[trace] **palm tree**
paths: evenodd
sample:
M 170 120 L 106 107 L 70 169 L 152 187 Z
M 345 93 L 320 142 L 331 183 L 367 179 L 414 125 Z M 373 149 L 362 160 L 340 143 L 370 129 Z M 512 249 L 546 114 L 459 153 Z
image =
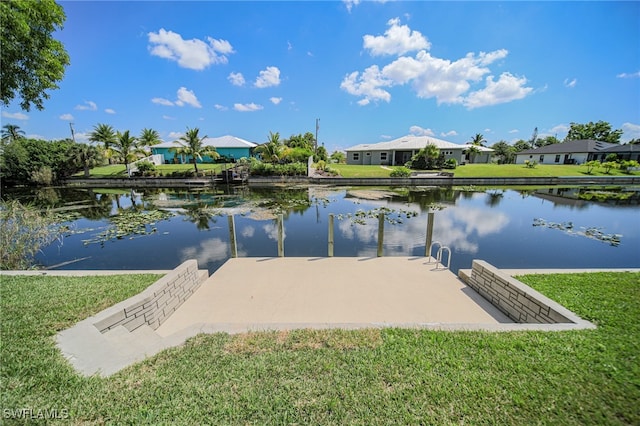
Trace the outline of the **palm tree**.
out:
M 90 168 L 103 164 L 104 159 L 102 150 L 93 145 L 83 144 L 74 144 L 69 151 L 69 155 L 72 162 L 83 167 L 85 179 L 90 177 Z
M 258 146 L 254 150 L 254 152 L 258 153 L 264 162 L 269 162 L 273 163 L 277 162 L 281 160 L 283 155 L 283 145 L 279 138 L 280 138 L 279 132 L 269 132 L 269 138 L 267 142 Z
M 19 126 L 11 124 L 5 124 L 2 129 L 2 141 L 11 143 L 12 142 L 19 139 L 24 138 L 26 132 L 20 130 Z
M 479 133 L 476 134 L 476 135 L 472 137 L 471 141 L 471 145 L 478 146 L 485 146 L 486 140 L 485 140 L 483 135 Z
M 466 153 L 469 157 L 469 163 L 473 163 L 476 156 L 480 154 L 481 152 L 477 145 L 472 144 L 467 147 L 465 151 Z
M 191 129 L 187 128 L 187 133 L 178 140 L 173 142 L 180 146 L 171 149 L 178 153 L 190 156 L 191 155 L 196 175 L 198 173 L 197 162 L 198 159 L 202 160 L 202 156 L 208 156 L 214 159 L 220 158 L 220 156 L 214 147 L 204 145 L 203 143 L 207 136 L 201 137 L 199 135 L 199 128 L 195 128 Z
M 129 129 L 123 133 L 118 131 L 116 135 L 116 139 L 111 149 L 117 152 L 119 157 L 123 160 L 128 175 L 130 176 L 129 163 L 137 159 L 139 153 L 144 152 L 138 148 L 135 137 L 129 135 Z
M 144 128 L 141 133 L 138 139 L 139 144 L 142 148 L 146 147 L 150 147 L 158 144 L 162 142 L 159 134 L 156 130 L 149 128 Z
M 115 131 L 112 126 L 105 124 L 101 123 L 96 125 L 95 124 L 93 131 L 89 133 L 89 140 L 93 142 L 102 143 L 104 147 L 104 155 L 108 160 L 111 165 L 111 158 L 113 154 L 111 146 L 115 144 L 117 136 Z

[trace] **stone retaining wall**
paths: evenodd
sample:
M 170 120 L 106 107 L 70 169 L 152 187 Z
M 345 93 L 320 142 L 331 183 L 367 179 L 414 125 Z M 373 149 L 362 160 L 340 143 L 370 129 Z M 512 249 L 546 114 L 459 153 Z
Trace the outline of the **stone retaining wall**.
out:
M 187 260 L 139 294 L 128 299 L 100 313 L 95 317 L 102 318 L 93 324 L 100 332 L 104 333 L 120 325 L 124 326 L 127 330 L 132 331 L 146 324 L 155 330 L 193 293 L 208 276 L 208 272 L 198 271 L 197 260 Z
M 573 323 L 577 324 L 588 323 L 567 309 L 516 279 L 504 273 L 497 268 L 484 261 L 474 259 L 471 271 L 459 270 L 459 276 L 470 287 L 476 291 L 514 321 L 520 323 L 537 323 L 546 324 Z
M 249 177 L 248 182 L 249 186 L 269 186 L 281 184 L 318 184 L 339 186 L 343 185 L 364 186 L 451 186 L 455 185 L 460 186 L 468 185 L 485 186 L 538 185 L 561 186 L 586 185 L 625 185 L 640 184 L 640 176 L 612 176 L 538 177 L 488 177 L 468 178 L 436 176 L 432 177 L 388 178 L 358 178 L 324 177 L 320 178 L 301 176 L 275 176 L 271 177 Z M 68 186 L 95 187 L 117 187 L 121 188 L 140 187 L 154 187 L 158 188 L 179 187 L 199 187 L 214 186 L 214 181 L 210 178 L 184 178 L 144 177 L 135 177 L 133 178 L 100 178 L 84 179 L 76 178 L 65 181 Z

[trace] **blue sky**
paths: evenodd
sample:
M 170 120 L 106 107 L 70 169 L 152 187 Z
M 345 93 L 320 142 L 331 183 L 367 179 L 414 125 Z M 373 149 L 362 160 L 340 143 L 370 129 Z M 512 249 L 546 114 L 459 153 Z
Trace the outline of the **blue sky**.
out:
M 229 134 L 258 143 L 265 142 L 271 130 L 284 137 L 315 130 L 316 119 L 320 119 L 319 140 L 330 152 L 361 143 L 373 143 L 412 134 L 425 134 L 456 143 L 466 143 L 478 132 L 490 143 L 530 138 L 536 126 L 539 136 L 554 135 L 563 139 L 571 122 L 609 121 L 615 129 L 624 129 L 623 141 L 640 137 L 640 2 L 412 2 L 348 1 L 294 2 L 60 2 L 68 16 L 63 30 L 57 33 L 72 58 L 59 90 L 51 91 L 44 110 L 21 111 L 17 101 L 2 110 L 2 124 L 17 124 L 28 136 L 52 139 L 70 137 L 69 123 L 73 123 L 77 139 L 82 141 L 98 122 L 137 134 L 144 128 L 157 129 L 165 141 L 175 140 L 189 127 L 197 127 L 210 138 Z

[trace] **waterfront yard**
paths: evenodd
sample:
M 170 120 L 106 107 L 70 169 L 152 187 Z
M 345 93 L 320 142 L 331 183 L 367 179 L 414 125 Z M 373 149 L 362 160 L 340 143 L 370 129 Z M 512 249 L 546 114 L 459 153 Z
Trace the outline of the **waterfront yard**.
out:
M 522 277 L 523 281 L 599 326 L 596 330 L 561 332 L 447 332 L 391 329 L 387 330 L 266 332 L 233 336 L 222 334 L 196 336 L 182 347 L 171 349 L 107 378 L 83 378 L 74 372 L 54 346 L 53 337 L 58 331 L 142 290 L 157 278 L 149 275 L 80 278 L 62 277 L 2 277 L 0 281 L 0 383 L 3 420 L 50 411 L 66 417 L 73 423 L 281 424 L 285 423 L 312 424 L 636 424 L 640 423 L 640 359 L 640 273 L 600 273 Z

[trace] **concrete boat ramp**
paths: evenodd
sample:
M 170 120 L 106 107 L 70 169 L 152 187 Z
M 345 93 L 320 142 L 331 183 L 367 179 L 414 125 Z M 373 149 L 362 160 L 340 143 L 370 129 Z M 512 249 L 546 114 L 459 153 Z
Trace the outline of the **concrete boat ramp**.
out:
M 421 257 L 329 258 L 279 258 L 231 258 L 209 278 L 207 271 L 199 270 L 195 260 L 187 261 L 142 292 L 95 315 L 58 334 L 55 339 L 63 354 L 80 373 L 87 375 L 109 375 L 164 349 L 183 344 L 187 339 L 200 333 L 240 333 L 249 331 L 301 329 L 406 327 L 445 330 L 480 330 L 501 331 L 534 329 L 555 330 L 594 327 L 566 309 L 485 263 L 474 261 L 473 269 L 460 274 L 471 286 L 431 258 Z M 530 324 L 525 322 L 546 322 L 554 324 Z M 77 271 L 64 271 L 77 276 Z M 505 290 L 496 289 L 504 284 Z

